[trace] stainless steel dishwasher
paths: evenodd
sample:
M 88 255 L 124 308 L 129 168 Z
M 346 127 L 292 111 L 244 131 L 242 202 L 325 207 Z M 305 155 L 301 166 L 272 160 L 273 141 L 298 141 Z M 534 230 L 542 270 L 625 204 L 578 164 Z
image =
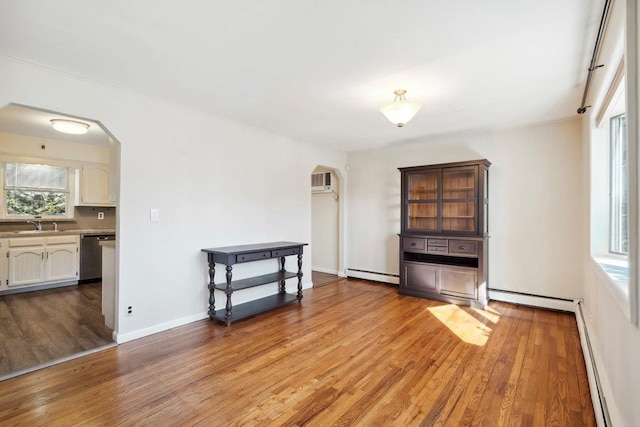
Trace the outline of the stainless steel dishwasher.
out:
M 99 244 L 99 242 L 107 240 L 115 240 L 115 233 L 89 233 L 85 234 L 81 234 L 80 245 L 80 267 L 79 278 L 80 282 L 101 279 L 102 275 L 102 250 Z

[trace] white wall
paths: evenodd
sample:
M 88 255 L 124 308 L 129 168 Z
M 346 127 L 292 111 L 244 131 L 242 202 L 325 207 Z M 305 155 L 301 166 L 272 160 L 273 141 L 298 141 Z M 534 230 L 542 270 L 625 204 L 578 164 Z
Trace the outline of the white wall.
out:
M 206 259 L 200 248 L 279 240 L 309 242 L 311 237 L 309 174 L 317 164 L 340 167 L 346 163 L 346 154 L 280 137 L 153 98 L 66 75 L 40 67 L 0 57 L 0 106 L 14 102 L 101 121 L 121 143 L 121 173 L 118 219 L 119 311 L 117 325 L 120 340 L 130 339 L 204 317 L 207 309 L 207 280 Z M 276 271 L 276 259 L 241 265 L 234 269 L 237 278 L 264 271 Z M 276 291 L 274 285 L 268 288 L 255 288 L 236 296 L 235 303 Z M 306 287 L 310 286 L 310 248 L 306 247 L 304 258 L 303 280 Z M 160 222 L 149 222 L 149 208 L 159 208 Z M 124 305 L 133 305 L 134 316 L 124 317 Z M 295 262 L 291 259 L 287 261 L 289 269 L 296 269 Z M 218 294 L 218 307 L 222 307 L 222 294 Z M 288 281 L 288 289 L 292 289 L 296 281 Z
M 398 235 L 400 228 L 400 173 L 396 168 L 486 158 L 491 162 L 489 181 L 489 276 L 491 288 L 561 298 L 572 298 L 581 296 L 582 260 L 580 251 L 583 244 L 581 177 L 582 152 L 580 120 L 566 121 L 485 133 L 466 134 L 417 143 L 396 145 L 388 148 L 350 153 L 348 216 L 351 220 L 348 238 L 348 267 L 388 274 L 398 274 Z
M 37 137 L 0 132 L 0 153 L 5 154 L 24 156 L 35 158 L 52 159 L 61 159 L 74 161 L 80 166 L 82 162 L 108 163 L 110 162 L 108 147 L 53 140 Z M 46 148 L 44 149 L 40 148 L 43 144 Z
M 339 217 L 338 202 L 334 193 L 316 193 L 311 195 L 312 203 L 312 241 L 313 245 L 312 266 L 314 270 L 334 274 L 338 274 L 338 243 Z
M 341 197 L 340 190 L 342 184 L 335 170 L 321 166 L 317 166 L 312 173 L 330 173 L 334 191 L 325 193 L 313 193 L 311 198 L 312 202 L 311 217 L 312 215 L 312 244 L 313 248 L 312 259 L 312 266 L 313 270 L 332 274 L 340 274 L 339 256 L 340 248 L 339 238 L 341 230 L 340 223 L 340 204 L 344 202 L 344 197 Z
M 589 250 L 589 245 L 585 245 L 583 256 L 584 279 L 583 294 L 585 302 L 586 318 L 591 344 L 594 348 L 598 372 L 602 380 L 607 404 L 614 425 L 627 426 L 638 425 L 640 418 L 640 405 L 638 405 L 640 393 L 640 329 L 630 321 L 629 304 L 625 307 L 621 306 L 620 299 L 613 291 L 611 281 L 592 259 Z M 621 53 L 620 48 L 625 24 L 624 11 L 625 2 L 613 2 L 612 16 L 604 39 L 599 62 L 605 64 L 604 68 L 597 73 L 590 90 L 593 106 L 584 117 L 584 149 L 587 153 L 591 145 L 598 138 L 593 119 L 598 112 L 611 81 Z M 637 15 L 629 14 L 630 21 L 628 25 L 626 62 L 627 72 L 627 111 L 637 111 L 639 92 L 629 80 L 638 70 Z M 592 234 L 589 225 L 589 198 L 592 188 L 602 187 L 602 182 L 589 182 L 589 155 L 583 159 L 583 167 L 586 221 L 583 230 L 583 239 L 588 242 L 598 238 L 598 234 Z M 634 120 L 636 124 L 640 121 L 639 116 L 631 114 L 628 118 L 630 130 Z M 630 144 L 637 146 L 638 139 L 629 139 Z M 629 0 L 626 5 L 635 5 L 635 0 Z M 640 299 L 636 298 L 637 305 L 640 305 Z M 631 286 L 639 286 L 633 281 Z

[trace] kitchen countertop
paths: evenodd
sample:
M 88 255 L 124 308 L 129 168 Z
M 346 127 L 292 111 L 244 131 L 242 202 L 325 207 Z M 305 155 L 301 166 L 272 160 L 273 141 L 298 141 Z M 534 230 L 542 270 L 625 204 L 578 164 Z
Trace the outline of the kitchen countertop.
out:
M 110 248 L 115 248 L 116 244 L 116 240 L 107 240 L 103 241 L 100 241 L 99 244 L 100 246 Z
M 0 238 L 32 237 L 39 236 L 71 235 L 76 235 L 94 233 L 103 233 L 107 234 L 111 233 L 115 233 L 115 229 L 111 228 L 105 228 L 103 229 L 85 229 L 63 230 L 58 231 L 48 230 L 37 231 L 35 230 L 27 232 L 18 232 L 14 231 L 0 232 Z M 19 230 L 22 231 L 27 231 L 25 230 Z

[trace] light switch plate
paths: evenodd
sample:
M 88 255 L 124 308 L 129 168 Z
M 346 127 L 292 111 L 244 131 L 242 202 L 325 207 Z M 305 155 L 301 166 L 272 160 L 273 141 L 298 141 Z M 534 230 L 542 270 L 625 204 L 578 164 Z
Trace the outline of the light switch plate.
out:
M 159 209 L 153 208 L 151 208 L 150 211 L 150 221 L 158 221 L 160 220 L 160 216 Z

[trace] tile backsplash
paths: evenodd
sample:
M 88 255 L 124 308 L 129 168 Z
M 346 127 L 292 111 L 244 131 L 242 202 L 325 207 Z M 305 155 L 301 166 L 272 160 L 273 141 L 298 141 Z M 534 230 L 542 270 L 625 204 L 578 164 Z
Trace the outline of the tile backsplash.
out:
M 75 206 L 75 216 L 74 220 L 70 221 L 65 220 L 57 221 L 59 230 L 85 229 L 108 228 L 115 228 L 116 218 L 116 207 L 101 207 Z M 4 232 L 18 230 L 28 230 L 34 227 L 24 222 L 14 222 L 0 223 L 0 232 Z M 43 229 L 47 230 L 52 228 L 52 220 L 43 220 Z M 104 213 L 104 219 L 98 219 L 98 212 Z

